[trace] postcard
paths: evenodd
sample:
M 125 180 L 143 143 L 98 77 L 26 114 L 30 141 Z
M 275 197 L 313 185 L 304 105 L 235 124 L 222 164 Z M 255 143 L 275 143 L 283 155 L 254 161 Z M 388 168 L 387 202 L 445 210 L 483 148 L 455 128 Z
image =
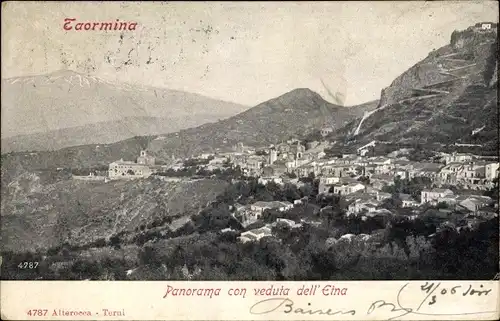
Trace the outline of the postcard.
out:
M 2 2 L 1 111 L 1 220 L 0 287 L 2 320 L 498 320 L 500 314 L 499 287 L 499 217 L 498 1 L 168 2 L 54 2 Z

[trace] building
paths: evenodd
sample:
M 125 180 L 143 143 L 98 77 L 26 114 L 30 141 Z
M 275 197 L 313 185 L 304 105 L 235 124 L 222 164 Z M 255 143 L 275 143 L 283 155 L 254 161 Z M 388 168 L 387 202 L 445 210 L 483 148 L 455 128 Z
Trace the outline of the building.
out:
M 252 211 L 250 206 L 249 205 L 245 206 L 238 204 L 239 205 L 235 206 L 233 216 L 245 227 L 257 221 L 260 217 L 260 212 Z
M 402 207 L 404 208 L 413 207 L 417 207 L 421 204 L 415 200 L 412 196 L 408 194 L 400 193 L 399 196 L 399 198 L 402 202 Z
M 269 152 L 269 165 L 273 165 L 274 163 L 278 158 L 278 154 L 276 150 L 277 149 L 271 149 Z
M 333 185 L 339 183 L 340 179 L 339 177 L 331 176 L 326 176 L 324 177 L 320 177 L 319 182 L 318 193 L 324 193 L 328 192 Z
M 438 200 L 439 199 L 445 197 L 445 196 L 449 196 L 455 194 L 451 191 L 452 190 L 446 189 L 435 188 L 430 190 L 426 189 L 421 191 L 421 204 L 429 203 L 432 204 L 437 204 Z
M 469 183 L 470 184 L 480 184 L 485 178 L 485 165 L 483 164 L 476 163 L 470 162 L 472 163 L 466 164 L 462 167 L 462 170 L 457 173 L 457 180 Z
M 228 161 L 228 158 L 226 157 L 215 156 L 207 163 L 210 165 L 222 165 Z
M 485 165 L 485 179 L 489 181 L 493 181 L 494 179 L 499 177 L 499 169 L 500 165 L 497 161 L 497 163 L 490 163 Z
M 155 158 L 152 156 L 148 155 L 147 151 L 146 150 L 142 150 L 140 153 L 140 155 L 137 159 L 137 164 L 147 165 L 151 165 L 151 166 L 155 165 Z
M 305 151 L 305 146 L 301 145 L 300 141 L 297 141 L 296 145 L 292 145 L 290 149 L 291 152 L 294 153 L 295 153 L 295 159 L 300 159 L 302 158 Z
M 265 226 L 264 227 L 252 230 L 240 234 L 239 240 L 244 243 L 247 242 L 253 242 L 258 241 L 262 238 L 268 236 L 272 236 L 271 230 L 269 227 Z
M 281 218 L 277 218 L 276 222 L 270 225 L 273 226 L 279 226 L 279 224 L 285 225 L 289 227 L 290 228 L 300 228 L 302 225 L 302 223 L 296 223 L 292 220 Z
M 443 203 L 450 207 L 454 207 L 458 202 L 459 204 L 459 196 L 450 194 L 451 195 L 446 195 L 437 199 L 436 203 Z
M 246 150 L 244 144 L 242 142 L 238 142 L 235 146 L 234 149 L 239 153 L 245 153 Z
M 335 195 L 336 194 L 343 195 L 347 195 L 365 189 L 364 185 L 360 183 L 349 183 L 351 184 L 341 185 L 335 185 L 333 186 Z
M 481 25 L 481 29 L 484 30 L 491 30 L 492 26 L 492 24 L 490 23 L 482 23 Z
M 260 201 L 251 205 L 251 210 L 257 213 L 261 214 L 267 209 L 275 209 L 279 211 L 285 211 L 289 209 L 293 208 L 293 204 L 289 202 L 284 202 L 276 201 L 266 202 Z
M 426 177 L 432 180 L 436 179 L 440 176 L 441 168 L 443 168 L 443 165 L 438 163 L 416 163 L 412 165 L 412 169 L 410 169 L 408 173 L 409 173 L 408 178 L 410 179 L 416 177 Z
M 331 127 L 323 127 L 322 129 L 321 127 L 320 133 L 322 136 L 326 136 L 331 133 L 333 132 L 333 128 Z
M 367 213 L 376 211 L 378 206 L 381 204 L 377 201 L 373 199 L 368 200 L 362 199 L 358 199 L 349 204 L 347 211 L 347 216 L 349 216 L 355 214 L 359 214 L 363 212 L 367 212 Z
M 402 179 L 408 179 L 409 177 L 409 172 L 405 170 L 396 168 L 394 168 L 394 169 L 390 171 L 390 175 L 394 178 L 400 177 L 398 178 Z
M 110 163 L 108 169 L 108 176 L 111 178 L 128 178 L 147 177 L 152 174 L 152 170 L 146 165 L 140 164 L 130 161 L 125 161 L 121 159 L 121 160 Z
M 268 172 L 272 171 L 273 174 L 271 175 L 265 175 L 268 176 L 278 176 L 283 175 L 288 172 L 289 172 L 289 168 L 286 166 L 286 162 L 282 160 L 277 160 L 273 165 L 269 166 L 268 167 Z
M 205 160 L 209 159 L 216 156 L 214 155 L 216 154 L 210 153 L 202 153 L 199 157 L 200 159 L 204 159 Z
M 370 183 L 373 187 L 377 189 L 381 189 L 386 186 L 391 186 L 395 184 L 394 182 L 394 178 L 390 175 L 384 174 L 375 174 L 370 176 Z
M 474 155 L 466 153 L 458 153 L 454 152 L 451 154 L 445 155 L 443 158 L 445 162 L 445 164 L 456 163 L 460 163 L 473 161 Z
M 312 164 L 306 164 L 308 165 L 303 165 L 294 169 L 295 174 L 299 177 L 307 177 L 312 173 L 316 174 L 316 166 Z
M 457 176 L 459 172 L 463 170 L 463 164 L 457 163 L 452 163 L 447 165 L 441 169 L 438 175 L 439 179 L 443 182 L 455 184 L 457 180 Z
M 371 142 L 357 149 L 357 154 L 361 156 L 365 156 L 370 150 L 371 147 L 373 149 L 375 147 L 376 141 L 371 141 Z
M 325 154 L 324 150 L 309 150 L 305 152 L 304 153 L 302 157 L 304 158 L 302 159 L 309 160 L 317 160 L 321 159 L 326 156 L 326 152 Z
M 261 174 L 262 169 L 265 162 L 265 161 L 262 156 L 257 156 L 253 155 L 246 158 L 246 160 L 239 166 L 248 174 L 253 175 L 257 175 Z
M 353 165 L 347 165 L 329 164 L 325 164 L 327 165 L 322 165 L 318 166 L 319 168 L 319 174 L 327 176 L 342 177 L 349 176 L 348 172 L 349 172 L 353 169 Z
M 474 197 L 469 197 L 466 199 L 460 202 L 459 205 L 465 208 L 474 213 L 477 213 L 480 209 L 489 205 L 492 204 L 492 199 L 488 197 L 484 196 L 472 196 Z
M 258 179 L 258 183 L 263 185 L 267 185 L 268 183 L 273 182 L 279 185 L 282 185 L 283 183 L 283 179 L 280 177 L 261 177 Z
M 382 192 L 378 192 L 377 191 L 376 196 L 377 201 L 383 201 L 383 200 L 392 198 L 392 195 L 390 193 Z
M 281 143 L 277 145 L 276 148 L 279 154 L 287 153 L 290 152 L 290 145 L 286 143 Z

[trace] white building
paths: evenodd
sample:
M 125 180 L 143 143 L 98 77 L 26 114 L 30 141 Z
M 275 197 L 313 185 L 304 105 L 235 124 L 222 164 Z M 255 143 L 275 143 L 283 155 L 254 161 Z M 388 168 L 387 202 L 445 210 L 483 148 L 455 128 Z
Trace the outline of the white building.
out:
M 318 191 L 319 194 L 328 192 L 331 187 L 335 184 L 339 183 L 340 179 L 339 177 L 331 176 L 327 176 L 323 177 L 320 177 Z
M 373 212 L 377 210 L 377 208 L 380 204 L 379 202 L 374 199 L 370 200 L 357 199 L 352 203 L 348 206 L 347 213 L 348 217 L 349 216 L 353 214 L 358 214 L 365 211 L 369 213 L 369 212 Z
M 252 230 L 240 234 L 239 240 L 244 243 L 247 242 L 257 241 L 266 236 L 272 236 L 271 230 L 270 228 L 265 226 L 261 228 Z
M 364 190 L 365 188 L 365 186 L 363 184 L 359 183 L 350 183 L 352 184 L 342 185 L 334 185 L 334 193 L 337 194 L 342 195 L 346 195 L 357 192 L 357 191 Z
M 293 204 L 289 202 L 284 202 L 276 201 L 266 202 L 260 201 L 251 205 L 251 210 L 260 214 L 261 214 L 267 209 L 275 209 L 281 211 L 285 211 L 289 209 L 293 208 Z
M 459 204 L 474 213 L 475 213 L 481 208 L 487 206 L 492 203 L 492 199 L 488 197 L 484 196 L 474 196 L 466 199 L 460 202 Z
M 283 185 L 283 179 L 280 177 L 261 177 L 258 179 L 258 183 L 263 185 L 267 185 L 268 183 L 273 182 L 279 185 Z
M 147 154 L 147 152 L 143 150 L 140 155 L 137 159 L 137 162 L 120 160 L 110 163 L 108 167 L 108 176 L 113 179 L 120 178 L 133 178 L 148 177 L 155 171 L 151 168 L 155 165 L 155 158 Z
M 452 152 L 454 153 L 450 154 L 444 156 L 444 160 L 446 164 L 455 163 L 459 163 L 468 162 L 472 161 L 474 157 L 472 154 L 464 153 L 460 153 Z
M 500 164 L 498 163 L 493 163 L 485 165 L 485 176 L 486 180 L 492 181 L 493 180 L 499 176 L 499 170 Z
M 434 189 L 428 190 L 422 190 L 421 193 L 421 204 L 429 203 L 433 204 L 437 204 L 439 198 L 444 198 L 445 196 L 449 196 L 454 194 L 451 190 L 447 189 L 443 189 L 435 188 Z
M 126 161 L 120 160 L 109 164 L 108 172 L 109 178 L 132 178 L 147 177 L 152 174 L 152 170 L 146 165 L 140 164 L 130 161 Z
M 323 136 L 325 136 L 333 132 L 333 128 L 331 127 L 324 127 L 320 130 L 320 134 Z
M 408 194 L 401 193 L 400 192 L 399 197 L 402 202 L 402 207 L 404 208 L 413 207 L 417 207 L 420 205 L 412 196 Z
M 278 154 L 276 150 L 275 149 L 271 149 L 269 152 L 269 161 L 268 161 L 270 165 L 274 164 L 274 162 L 276 162 L 278 158 Z

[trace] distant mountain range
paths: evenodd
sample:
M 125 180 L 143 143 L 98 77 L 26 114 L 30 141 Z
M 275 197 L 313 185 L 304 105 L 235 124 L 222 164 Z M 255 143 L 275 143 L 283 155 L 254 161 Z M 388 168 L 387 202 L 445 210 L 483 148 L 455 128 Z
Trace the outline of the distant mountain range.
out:
M 345 107 L 332 104 L 323 99 L 320 95 L 306 88 L 298 88 L 278 97 L 262 103 L 237 115 L 215 123 L 205 124 L 197 127 L 158 137 L 150 143 L 148 148 L 159 157 L 168 158 L 171 154 L 183 156 L 194 155 L 204 151 L 226 150 L 240 142 L 246 145 L 261 145 L 275 143 L 294 137 L 301 137 L 313 130 L 326 126 L 338 130 L 351 120 L 362 115 L 367 109 L 374 108 L 374 104 L 370 103 L 359 106 Z
M 221 101 L 191 93 L 160 88 L 134 86 L 126 84 L 110 82 L 96 77 L 81 74 L 71 71 L 58 71 L 51 74 L 7 79 L 2 80 L 2 122 L 1 126 L 2 152 L 32 150 L 53 150 L 71 146 L 96 143 L 110 143 L 136 136 L 153 135 L 172 132 L 229 117 L 248 109 L 247 106 Z
M 390 86 L 382 90 L 381 98 L 377 109 L 354 121 L 335 133 L 331 139 L 335 140 L 344 139 L 344 142 L 362 144 L 372 140 L 396 142 L 407 142 L 453 144 L 478 144 L 491 151 L 498 150 L 498 78 L 497 74 L 498 64 L 498 51 L 497 28 L 483 30 L 477 25 L 462 31 L 456 31 L 452 34 L 450 43 L 434 51 L 394 80 Z

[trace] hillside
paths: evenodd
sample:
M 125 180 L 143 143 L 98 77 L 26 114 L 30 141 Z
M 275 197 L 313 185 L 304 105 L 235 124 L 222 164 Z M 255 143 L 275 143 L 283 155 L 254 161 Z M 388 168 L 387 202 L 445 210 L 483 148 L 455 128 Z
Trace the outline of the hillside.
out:
M 69 146 L 93 143 L 110 143 L 136 136 L 168 133 L 229 117 L 248 109 L 248 107 L 232 103 L 217 100 L 191 93 L 160 88 L 134 86 L 105 80 L 92 76 L 80 74 L 72 71 L 59 71 L 50 74 L 6 79 L 2 80 L 2 124 L 1 128 L 2 152 L 30 150 L 34 147 L 38 150 L 56 149 Z
M 331 104 L 323 99 L 320 95 L 308 89 L 296 89 L 283 95 L 260 104 L 248 110 L 230 118 L 214 123 L 205 124 L 199 127 L 183 130 L 178 133 L 163 135 L 150 143 L 149 149 L 156 153 L 160 157 L 167 157 L 172 154 L 179 155 L 191 155 L 205 151 L 222 150 L 227 149 L 239 142 L 249 145 L 260 145 L 274 143 L 287 139 L 293 136 L 301 136 L 312 130 L 325 126 L 339 128 L 363 112 L 365 107 L 343 107 Z
M 496 28 L 484 32 L 475 26 L 463 31 L 456 31 L 452 34 L 450 43 L 432 52 L 393 81 L 390 86 L 382 90 L 380 102 L 377 109 L 350 123 L 336 133 L 332 139 L 349 141 L 361 144 L 373 140 L 396 142 L 436 142 L 444 144 L 478 144 L 487 149 L 498 150 L 498 130 L 497 69 L 498 45 Z
M 153 178 L 135 181 L 91 182 L 75 181 L 62 176 L 57 178 L 52 174 L 36 172 L 19 175 L 2 189 L 1 207 L 2 221 L 2 245 L 5 250 L 21 251 L 50 248 L 66 242 L 77 245 L 84 244 L 124 231 L 133 231 L 140 226 L 165 217 L 189 216 L 197 212 L 223 190 L 227 183 L 219 180 L 208 180 L 177 182 L 167 182 Z

